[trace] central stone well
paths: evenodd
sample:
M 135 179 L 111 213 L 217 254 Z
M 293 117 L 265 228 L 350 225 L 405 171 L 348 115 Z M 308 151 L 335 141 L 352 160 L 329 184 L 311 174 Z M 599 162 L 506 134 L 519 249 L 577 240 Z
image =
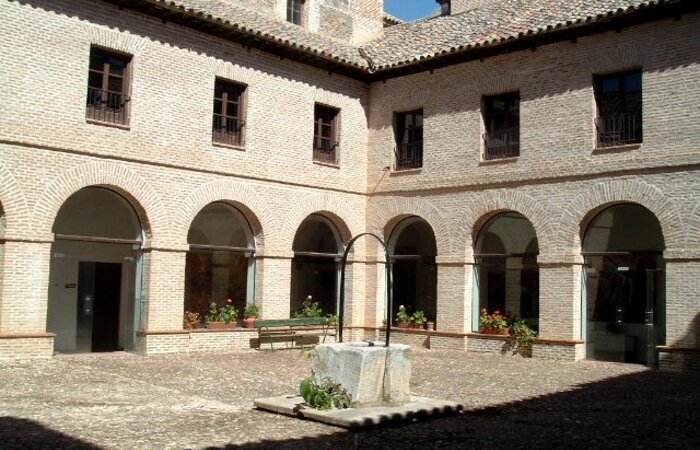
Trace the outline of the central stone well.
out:
M 351 396 L 351 406 L 357 408 L 389 405 L 396 406 L 410 402 L 409 383 L 411 374 L 410 345 L 392 344 L 388 347 L 378 342 L 350 342 L 347 343 L 321 344 L 315 347 L 316 352 L 312 359 L 312 368 L 315 381 L 320 384 L 324 379 L 329 378 L 340 383 Z

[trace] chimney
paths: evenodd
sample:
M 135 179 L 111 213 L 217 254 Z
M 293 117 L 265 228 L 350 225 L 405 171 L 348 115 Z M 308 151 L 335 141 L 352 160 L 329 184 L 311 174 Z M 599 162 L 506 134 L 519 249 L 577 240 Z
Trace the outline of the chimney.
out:
M 440 5 L 441 9 L 441 16 L 449 16 L 451 13 L 451 0 L 436 0 L 436 2 Z

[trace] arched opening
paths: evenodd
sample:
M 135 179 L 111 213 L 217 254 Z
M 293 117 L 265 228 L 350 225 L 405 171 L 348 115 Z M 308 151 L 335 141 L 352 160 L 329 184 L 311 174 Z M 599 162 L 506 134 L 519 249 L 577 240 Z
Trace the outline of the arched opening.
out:
M 416 216 L 404 219 L 396 225 L 390 236 L 388 245 L 390 257 L 392 261 L 392 295 L 393 301 L 392 316 L 395 320 L 399 307 L 404 306 L 409 315 L 413 315 L 417 311 L 423 311 L 429 321 L 435 321 L 437 313 L 437 268 L 435 258 L 437 254 L 437 246 L 433 230 L 425 220 Z
M 337 314 L 337 310 L 340 263 L 344 249 L 341 237 L 337 228 L 330 220 L 323 216 L 316 214 L 312 214 L 304 220 L 297 231 L 293 243 L 294 258 L 292 262 L 290 310 L 294 313 L 301 310 L 304 299 L 311 295 L 314 302 L 318 302 L 324 314 Z
M 586 228 L 583 239 L 584 277 L 583 334 L 587 343 L 587 358 L 599 360 L 642 363 L 652 365 L 656 363 L 656 346 L 663 344 L 665 337 L 665 285 L 663 251 L 665 247 L 661 226 L 653 213 L 638 204 L 619 204 L 607 208 L 595 215 Z
M 478 296 L 478 309 L 473 316 L 473 330 L 478 331 L 479 311 L 486 309 L 490 314 L 499 311 L 512 319 L 519 319 L 537 331 L 539 326 L 539 271 L 537 263 L 538 243 L 535 230 L 531 222 L 521 214 L 512 211 L 498 214 L 488 220 L 481 228 L 478 234 L 475 247 L 476 275 L 475 279 Z
M 230 298 L 241 317 L 246 306 L 254 302 L 255 252 L 255 240 L 250 226 L 244 215 L 236 208 L 224 202 L 213 202 L 202 209 L 193 220 L 188 233 L 189 250 L 186 255 L 185 278 L 185 311 L 199 314 L 200 320 L 203 321 L 212 302 L 222 308 Z
M 133 349 L 140 318 L 142 236 L 143 231 L 135 210 L 127 200 L 112 190 L 101 187 L 86 187 L 71 195 L 60 208 L 53 226 L 55 237 L 51 250 L 50 273 L 47 319 L 47 330 L 56 334 L 54 342 L 55 351 L 67 353 L 82 352 L 97 352 Z

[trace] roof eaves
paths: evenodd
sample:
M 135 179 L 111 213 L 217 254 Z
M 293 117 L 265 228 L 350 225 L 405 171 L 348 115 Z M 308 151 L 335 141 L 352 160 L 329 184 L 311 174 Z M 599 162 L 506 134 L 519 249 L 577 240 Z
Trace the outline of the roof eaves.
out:
M 373 81 L 391 78 L 408 74 L 442 67 L 462 62 L 528 48 L 619 28 L 641 22 L 665 18 L 700 9 L 700 0 L 652 0 L 647 2 L 625 8 L 619 8 L 604 13 L 556 23 L 519 32 L 515 35 L 479 40 L 442 49 L 428 54 L 416 55 L 409 59 L 395 60 L 383 65 L 375 65 L 373 73 Z M 657 16 L 647 17 L 655 12 L 663 12 Z M 645 15 L 648 10 L 654 10 Z

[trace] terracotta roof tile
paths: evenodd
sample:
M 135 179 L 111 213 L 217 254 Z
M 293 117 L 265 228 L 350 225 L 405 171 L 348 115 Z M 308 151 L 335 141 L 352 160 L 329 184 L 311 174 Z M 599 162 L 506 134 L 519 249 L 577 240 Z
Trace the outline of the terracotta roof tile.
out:
M 502 0 L 484 7 L 449 16 L 431 18 L 399 24 L 386 28 L 374 40 L 359 47 L 342 43 L 321 35 L 309 32 L 298 26 L 282 21 L 276 21 L 256 12 L 244 8 L 228 0 L 146 0 L 152 3 L 200 16 L 259 38 L 294 48 L 340 64 L 362 70 L 379 71 L 466 49 L 499 43 L 566 27 L 578 26 L 652 5 L 689 2 L 699 0 Z

